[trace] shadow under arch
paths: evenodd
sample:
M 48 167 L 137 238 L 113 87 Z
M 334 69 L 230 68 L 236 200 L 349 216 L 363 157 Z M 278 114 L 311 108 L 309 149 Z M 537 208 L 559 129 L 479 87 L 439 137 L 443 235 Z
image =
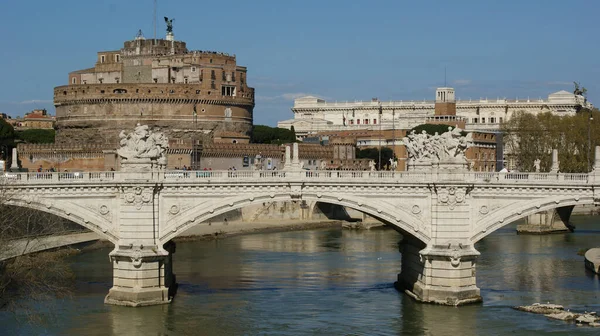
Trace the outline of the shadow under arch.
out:
M 580 198 L 569 195 L 568 196 L 560 197 L 555 196 L 551 197 L 535 199 L 518 206 L 511 204 L 502 207 L 495 210 L 489 217 L 485 217 L 476 224 L 474 232 L 470 239 L 474 244 L 488 235 L 501 228 L 518 220 L 537 213 L 558 208 L 569 206 L 594 204 L 593 198 L 584 197 Z
M 29 209 L 51 214 L 73 222 L 94 232 L 104 239 L 105 239 L 116 245 L 119 239 L 112 233 L 107 229 L 112 226 L 107 220 L 101 219 L 90 211 L 86 210 L 82 207 L 78 207 L 71 209 L 67 209 L 46 204 L 37 201 L 12 198 L 4 203 L 6 205 Z M 102 229 L 106 229 L 106 232 Z
M 350 208 L 367 214 L 380 220 L 402 234 L 412 236 L 426 245 L 431 239 L 422 220 L 403 209 L 386 204 L 360 197 L 336 196 L 324 194 L 303 194 L 300 200 L 334 204 Z M 289 194 L 262 194 L 251 197 L 245 196 L 238 196 L 225 198 L 216 202 L 206 202 L 181 213 L 167 221 L 165 228 L 160 232 L 159 239 L 164 244 L 189 229 L 216 216 L 247 206 L 265 201 L 295 201 Z

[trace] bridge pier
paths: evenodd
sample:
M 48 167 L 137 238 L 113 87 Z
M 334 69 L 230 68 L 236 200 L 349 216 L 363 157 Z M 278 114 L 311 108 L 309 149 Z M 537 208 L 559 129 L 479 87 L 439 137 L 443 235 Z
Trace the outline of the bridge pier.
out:
M 570 217 L 573 210 L 574 206 L 566 206 L 545 211 L 531 215 L 526 218 L 526 224 L 518 225 L 516 230 L 520 234 L 539 234 L 560 233 L 573 231 L 574 227 L 569 224 Z
M 172 269 L 172 255 L 175 251 L 175 243 L 169 242 L 162 247 L 158 246 L 117 246 L 109 255 L 113 265 L 113 285 L 105 299 L 106 304 L 136 307 L 170 303 L 175 293 L 177 286 Z
M 402 260 L 402 269 L 395 286 L 417 301 L 421 302 L 455 306 L 473 303 L 481 302 L 480 290 L 476 285 L 475 271 L 477 258 L 480 254 L 473 247 L 461 246 L 428 246 L 412 241 L 404 241 L 401 246 Z

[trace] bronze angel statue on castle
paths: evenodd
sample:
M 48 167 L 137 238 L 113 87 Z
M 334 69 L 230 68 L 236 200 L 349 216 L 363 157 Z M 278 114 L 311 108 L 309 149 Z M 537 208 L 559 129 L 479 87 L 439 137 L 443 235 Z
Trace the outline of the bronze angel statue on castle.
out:
M 169 18 L 168 17 L 164 17 L 164 19 L 166 23 L 167 27 L 166 29 L 167 33 L 172 33 L 173 31 L 173 26 L 172 22 L 174 21 L 174 18 L 169 20 Z

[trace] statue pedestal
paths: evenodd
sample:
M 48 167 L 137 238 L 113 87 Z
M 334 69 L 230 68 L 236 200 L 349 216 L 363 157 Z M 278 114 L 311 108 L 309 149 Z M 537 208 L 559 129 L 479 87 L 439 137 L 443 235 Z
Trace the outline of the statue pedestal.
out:
M 460 172 L 464 172 L 468 171 L 468 162 L 463 158 L 458 158 L 454 159 L 444 160 L 438 162 L 434 165 L 436 169 L 440 172 L 456 173 Z
M 169 41 L 174 41 L 174 34 L 172 32 L 168 32 L 166 35 L 166 40 Z
M 166 169 L 166 164 L 161 164 L 158 160 L 147 158 L 130 159 L 123 159 L 121 163 L 121 171 L 126 172 L 143 172 L 160 171 Z
M 412 160 L 408 162 L 407 166 L 407 170 L 409 171 L 430 172 L 433 170 L 433 166 L 431 161 L 425 161 L 413 162 Z

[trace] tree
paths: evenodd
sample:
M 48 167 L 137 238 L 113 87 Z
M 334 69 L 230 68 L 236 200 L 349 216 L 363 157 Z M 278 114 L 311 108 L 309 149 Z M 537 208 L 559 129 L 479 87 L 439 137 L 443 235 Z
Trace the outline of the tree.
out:
M 282 128 L 276 128 L 263 125 L 255 125 L 253 128 L 252 140 L 253 143 L 274 144 L 279 144 L 292 142 L 296 142 L 295 131 Z
M 16 131 L 15 134 L 17 139 L 21 140 L 26 143 L 38 144 L 39 143 L 54 143 L 55 139 L 55 129 L 30 129 L 28 130 L 24 130 Z
M 392 149 L 388 147 L 381 147 L 381 167 L 379 167 L 379 149 L 377 148 L 369 147 L 371 148 L 357 149 L 356 154 L 356 158 L 361 159 L 370 159 L 374 161 L 378 170 L 382 170 L 382 167 L 384 167 L 388 164 L 390 159 L 395 157 Z
M 418 134 L 422 133 L 423 130 L 425 130 L 427 134 L 431 135 L 435 135 L 435 133 L 442 134 L 449 131 L 449 128 L 455 128 L 455 126 L 444 124 L 421 124 L 411 129 L 408 133 L 412 132 L 413 130 Z M 467 134 L 464 130 L 463 132 L 462 130 L 461 135 L 465 136 Z
M 62 250 L 62 252 L 44 252 L 28 254 L 5 260 L 0 261 L 0 310 L 12 310 L 24 307 L 27 312 L 30 304 L 38 305 L 48 303 L 47 298 L 68 296 L 71 292 L 73 276 L 70 268 L 64 257 L 69 254 L 69 250 Z M 30 250 L 33 244 L 39 244 L 37 237 L 64 234 L 71 231 L 75 227 L 82 228 L 75 224 L 53 215 L 10 205 L 8 201 L 14 192 L 10 187 L 10 182 L 3 176 L 0 180 L 0 256 L 15 250 L 21 251 Z M 35 314 L 27 314 L 31 317 L 36 318 Z
M 598 119 L 600 114 L 597 109 L 591 110 L 583 109 L 573 116 L 558 116 L 548 112 L 535 115 L 521 111 L 514 114 L 502 127 L 504 135 L 505 152 L 513 154 L 518 171 L 534 171 L 533 162 L 537 159 L 541 160 L 540 171 L 550 171 L 552 160 L 551 154 L 553 149 L 557 149 L 559 154 L 560 171 L 574 173 L 588 171 L 588 162 L 593 162 L 593 157 L 588 156 L 589 152 L 592 156 L 595 151 L 589 150 L 588 141 L 588 126 L 591 134 L 591 149 L 600 142 L 600 123 Z M 590 116 L 594 116 L 593 120 L 589 120 Z
M 15 132 L 13 126 L 11 125 L 3 119 L 0 119 L 0 144 L 8 145 L 12 145 L 14 142 L 15 136 Z

